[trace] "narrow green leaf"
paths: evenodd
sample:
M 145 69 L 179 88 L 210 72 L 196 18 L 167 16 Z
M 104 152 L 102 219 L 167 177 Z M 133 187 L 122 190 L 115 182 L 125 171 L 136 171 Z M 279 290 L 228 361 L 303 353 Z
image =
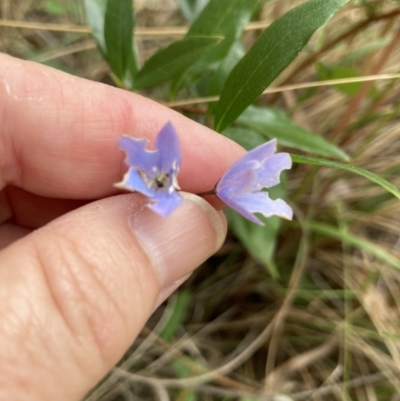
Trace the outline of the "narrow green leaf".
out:
M 132 57 L 133 47 L 133 35 L 134 21 L 132 0 L 108 0 L 106 9 L 104 25 L 104 35 L 107 52 L 107 59 L 114 74 L 123 82 L 125 75 L 129 62 Z
M 139 69 L 139 61 L 138 52 L 136 46 L 136 45 L 133 41 L 133 47 L 130 55 L 125 73 L 123 82 L 125 88 L 132 89 L 134 81 Z
M 361 75 L 358 71 L 353 68 L 343 66 L 339 65 L 333 66 L 324 65 L 323 63 L 317 63 L 317 72 L 320 79 L 325 80 L 343 79 L 350 78 L 360 77 Z M 353 83 L 339 84 L 334 85 L 339 91 L 347 95 L 352 96 L 356 95 L 360 90 L 364 84 L 363 82 L 351 82 Z M 368 93 L 368 97 L 373 97 L 376 93 L 376 86 L 372 85 Z
M 180 74 L 186 69 L 190 67 L 196 60 L 215 46 L 221 41 L 221 37 L 192 37 L 187 39 L 183 39 L 175 42 L 153 55 L 146 63 L 137 75 L 134 84 L 134 88 L 138 89 L 156 85 L 172 79 Z
M 193 21 L 200 13 L 206 5 L 208 2 L 208 0 L 178 0 L 178 4 L 181 11 L 185 18 L 189 20 L 189 21 Z
M 293 123 L 287 115 L 282 110 L 264 107 L 251 106 L 238 118 L 238 123 L 251 128 L 268 138 L 277 138 L 279 143 L 286 146 L 324 156 L 338 158 L 344 160 L 348 160 L 348 155 L 335 145 L 329 142 L 322 137 L 308 131 Z
M 279 217 L 273 216 L 267 219 L 261 216 L 258 216 L 263 222 L 266 225 L 262 227 L 249 221 L 231 209 L 224 210 L 228 220 L 229 227 L 242 244 L 253 258 L 268 270 L 272 277 L 276 278 L 279 277 L 279 273 L 274 262 L 273 258 L 276 246 L 277 235 L 281 226 L 281 220 Z M 270 190 L 269 193 L 274 192 Z
M 249 20 L 257 3 L 257 0 L 210 0 L 204 9 L 198 17 L 192 24 L 187 33 L 185 38 L 196 36 L 218 36 L 218 35 L 239 37 L 245 26 Z
M 207 96 L 219 96 L 226 80 L 230 73 L 234 67 L 245 54 L 244 48 L 241 40 L 236 40 L 231 47 L 228 53 L 225 57 L 223 61 L 219 64 L 218 68 L 214 70 L 209 82 L 209 86 Z M 207 114 L 210 115 L 214 114 L 216 103 L 210 102 L 208 105 Z
M 244 47 L 241 41 L 237 40 L 231 47 L 229 52 L 224 59 L 219 65 L 217 69 L 213 73 L 211 77 L 209 91 L 208 96 L 212 96 L 219 95 L 225 83 L 227 78 L 234 67 L 237 63 L 241 60 L 245 53 Z
M 301 155 L 291 154 L 292 161 L 295 163 L 307 164 L 323 166 L 336 168 L 351 172 L 359 175 L 366 178 L 371 181 L 377 184 L 392 194 L 397 198 L 400 199 L 400 192 L 396 186 L 387 181 L 376 174 L 364 169 L 346 164 L 328 160 L 311 157 L 303 156 Z
M 253 130 L 233 127 L 229 127 L 229 128 L 222 132 L 221 134 L 231 139 L 236 142 L 243 147 L 248 151 L 266 142 L 266 137 Z
M 382 247 L 366 239 L 360 237 L 347 231 L 340 230 L 339 228 L 327 224 L 312 222 L 307 223 L 307 225 L 310 229 L 321 234 L 326 235 L 344 242 L 348 244 L 363 250 L 368 253 L 374 256 L 384 262 L 389 264 L 397 269 L 400 269 L 400 259 L 393 255 L 388 251 Z
M 190 27 L 185 37 L 186 38 L 204 36 L 222 36 L 224 39 L 213 49 L 198 60 L 178 77 L 172 85 L 171 100 L 183 84 L 192 81 L 206 70 L 210 68 L 216 68 L 221 61 L 227 56 L 233 46 L 241 37 L 243 30 L 250 19 L 257 3 L 257 0 L 210 0 L 206 6 Z
M 84 3 L 86 12 L 86 16 L 89 26 L 91 27 L 92 33 L 103 56 L 106 56 L 107 50 L 105 41 L 104 36 L 104 22 L 107 4 L 107 0 L 84 0 Z
M 387 36 L 381 39 L 373 41 L 369 41 L 366 45 L 360 47 L 358 46 L 352 51 L 344 56 L 341 61 L 345 65 L 349 63 L 360 63 L 362 58 L 363 58 L 372 52 L 385 48 L 390 42 L 390 38 Z
M 186 315 L 192 296 L 187 290 L 182 290 L 177 293 L 176 297 L 176 301 L 168 322 L 163 330 L 159 336 L 166 341 L 170 342 L 172 340 L 178 329 L 182 324 Z
M 191 377 L 193 374 L 194 366 L 196 365 L 200 368 L 204 366 L 204 371 L 208 370 L 206 365 L 203 359 L 196 358 L 192 357 L 184 358 L 183 359 L 181 355 L 177 355 L 173 358 L 171 358 L 170 364 L 177 378 L 183 379 Z M 177 396 L 176 400 L 193 401 L 198 401 L 197 394 L 194 390 L 187 388 L 181 390 L 179 396 Z
M 44 7 L 47 12 L 54 15 L 60 15 L 64 14 L 68 12 L 68 5 L 55 0 L 47 0 Z
M 349 0 L 309 0 L 285 14 L 269 26 L 260 36 L 249 51 L 232 71 L 226 82 L 216 109 L 215 122 L 215 129 L 220 132 L 230 125 L 264 90 L 296 57 L 306 44 L 313 33 L 331 18 L 334 13 Z

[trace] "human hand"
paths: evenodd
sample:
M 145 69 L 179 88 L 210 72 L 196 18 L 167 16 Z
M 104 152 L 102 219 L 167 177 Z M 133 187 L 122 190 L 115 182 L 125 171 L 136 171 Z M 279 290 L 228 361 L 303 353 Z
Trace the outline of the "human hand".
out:
M 226 225 L 224 217 L 201 198 L 187 194 L 182 205 L 167 218 L 160 217 L 145 207 L 145 201 L 140 194 L 116 195 L 113 184 L 121 179 L 124 171 L 124 154 L 118 149 L 117 140 L 122 133 L 152 140 L 167 121 L 172 121 L 180 136 L 183 158 L 179 182 L 184 191 L 198 193 L 211 189 L 225 171 L 244 151 L 227 139 L 165 107 L 137 95 L 104 85 L 80 79 L 46 67 L 0 55 L 0 176 L 2 188 L 0 203 L 0 312 L 0 400 L 78 400 L 105 375 L 129 347 L 154 309 L 200 264 L 220 247 L 225 237 Z

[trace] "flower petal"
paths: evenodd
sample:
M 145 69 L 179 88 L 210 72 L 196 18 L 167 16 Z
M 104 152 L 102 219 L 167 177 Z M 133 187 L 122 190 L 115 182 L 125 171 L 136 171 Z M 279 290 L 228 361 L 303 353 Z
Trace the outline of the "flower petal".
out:
M 132 167 L 136 167 L 140 170 L 144 171 L 148 175 L 153 175 L 160 171 L 160 154 L 158 150 L 151 151 L 146 149 L 147 141 L 146 139 L 137 139 L 127 136 L 122 136 L 119 140 L 119 146 L 124 152 L 125 150 L 127 156 L 125 161 L 127 165 Z
M 266 192 L 259 192 L 255 193 L 249 193 L 242 196 L 238 197 L 233 200 L 236 204 L 244 209 L 248 212 L 255 213 L 259 213 L 267 217 L 274 215 L 290 220 L 291 220 L 293 216 L 293 212 L 290 206 L 285 202 L 281 199 L 274 200 L 270 199 Z
M 253 213 L 260 213 L 267 217 L 274 215 L 289 219 L 291 219 L 293 213 L 291 208 L 281 199 L 271 200 L 266 192 L 260 191 L 264 188 L 268 188 L 276 185 L 280 182 L 279 178 L 282 170 L 291 168 L 292 161 L 289 154 L 285 153 L 274 154 L 276 150 L 276 140 L 272 140 L 256 148 L 249 152 L 232 165 L 228 171 L 222 176 L 215 189 L 216 195 L 225 203 L 233 209 L 249 220 L 263 226 L 263 222 Z
M 218 197 L 221 195 L 226 198 L 231 198 L 237 196 L 242 193 L 247 192 L 256 185 L 257 176 L 255 170 L 261 166 L 257 161 L 248 161 L 242 165 L 243 164 L 238 164 L 229 169 L 222 177 L 215 188 L 215 192 Z
M 167 191 L 158 191 L 157 195 L 149 200 L 155 203 L 151 203 L 148 207 L 161 216 L 166 217 L 174 211 L 181 203 L 183 199 L 179 194 L 175 191 L 171 193 Z
M 260 163 L 267 158 L 271 156 L 275 153 L 277 145 L 276 139 L 273 139 L 253 149 L 244 155 L 231 166 L 230 169 L 249 161 L 259 161 Z
M 162 172 L 169 173 L 171 172 L 176 174 L 178 170 L 181 163 L 181 151 L 178 136 L 171 122 L 168 122 L 161 130 L 158 135 L 156 141 L 156 147 L 159 152 L 160 156 L 160 168 Z
M 237 199 L 228 197 L 224 197 L 222 194 L 222 196 L 218 196 L 226 205 L 240 214 L 247 219 L 253 222 L 262 226 L 264 225 L 264 223 L 252 213 L 249 211 L 239 203 L 238 204 Z
M 148 187 L 142 177 L 139 173 L 135 168 L 130 168 L 123 178 L 121 182 L 115 184 L 116 187 L 119 188 L 131 191 L 135 191 L 139 192 L 148 197 L 153 197 L 156 192 L 152 187 Z
M 292 165 L 292 161 L 290 155 L 287 153 L 279 153 L 269 157 L 263 161 L 261 168 L 256 170 L 257 180 L 257 186 L 253 189 L 269 188 L 279 184 L 280 180 L 280 175 L 282 171 L 286 169 L 290 169 Z

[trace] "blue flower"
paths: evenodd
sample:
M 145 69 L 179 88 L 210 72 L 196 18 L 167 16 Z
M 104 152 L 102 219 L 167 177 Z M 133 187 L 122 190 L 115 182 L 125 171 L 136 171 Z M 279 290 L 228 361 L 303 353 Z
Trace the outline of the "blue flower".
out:
M 259 213 L 267 217 L 274 215 L 291 220 L 293 213 L 291 208 L 281 199 L 274 200 L 270 199 L 267 192 L 262 191 L 263 188 L 269 188 L 277 185 L 280 181 L 279 177 L 282 170 L 291 168 L 292 161 L 289 154 L 285 153 L 280 153 L 274 154 L 276 150 L 276 140 L 274 139 L 250 151 L 232 165 L 219 181 L 215 189 L 216 194 L 225 204 L 233 209 L 249 220 L 260 225 L 264 225 L 261 220 L 254 215 L 254 213 Z
M 136 191 L 146 196 L 149 200 L 149 207 L 161 216 L 166 217 L 176 209 L 182 201 L 182 197 L 176 191 L 180 189 L 177 182 L 177 176 L 181 162 L 181 152 L 178 137 L 172 124 L 169 121 L 161 130 L 156 139 L 155 150 L 146 150 L 147 139 L 137 139 L 127 136 L 120 137 L 119 146 L 127 155 L 125 162 L 129 167 L 128 171 L 124 176 L 122 182 L 115 184 L 116 187 L 132 191 Z

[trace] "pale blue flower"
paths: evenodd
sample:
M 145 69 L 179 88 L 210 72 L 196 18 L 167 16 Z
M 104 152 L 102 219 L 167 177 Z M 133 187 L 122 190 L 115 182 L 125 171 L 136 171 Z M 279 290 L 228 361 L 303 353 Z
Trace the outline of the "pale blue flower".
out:
M 177 182 L 177 176 L 181 162 L 181 152 L 178 137 L 172 124 L 169 121 L 161 130 L 157 136 L 154 150 L 150 150 L 146 149 L 147 143 L 147 139 L 137 139 L 127 136 L 120 137 L 119 144 L 120 148 L 125 151 L 127 156 L 125 162 L 129 166 L 129 170 L 124 176 L 122 182 L 116 184 L 117 187 L 131 191 L 136 191 L 146 196 L 149 200 L 149 207 L 161 216 L 166 217 L 176 209 L 182 201 L 182 196 L 176 192 L 180 189 Z
M 280 153 L 274 154 L 276 150 L 276 140 L 274 139 L 250 151 L 232 165 L 222 177 L 215 188 L 215 193 L 225 204 L 233 209 L 249 220 L 260 225 L 264 225 L 261 220 L 254 215 L 254 213 L 259 213 L 267 217 L 274 215 L 291 220 L 293 213 L 291 208 L 281 199 L 274 200 L 270 199 L 267 192 L 262 191 L 263 188 L 269 188 L 277 185 L 280 181 L 280 175 L 282 170 L 291 168 L 292 162 L 289 154 L 285 153 Z

